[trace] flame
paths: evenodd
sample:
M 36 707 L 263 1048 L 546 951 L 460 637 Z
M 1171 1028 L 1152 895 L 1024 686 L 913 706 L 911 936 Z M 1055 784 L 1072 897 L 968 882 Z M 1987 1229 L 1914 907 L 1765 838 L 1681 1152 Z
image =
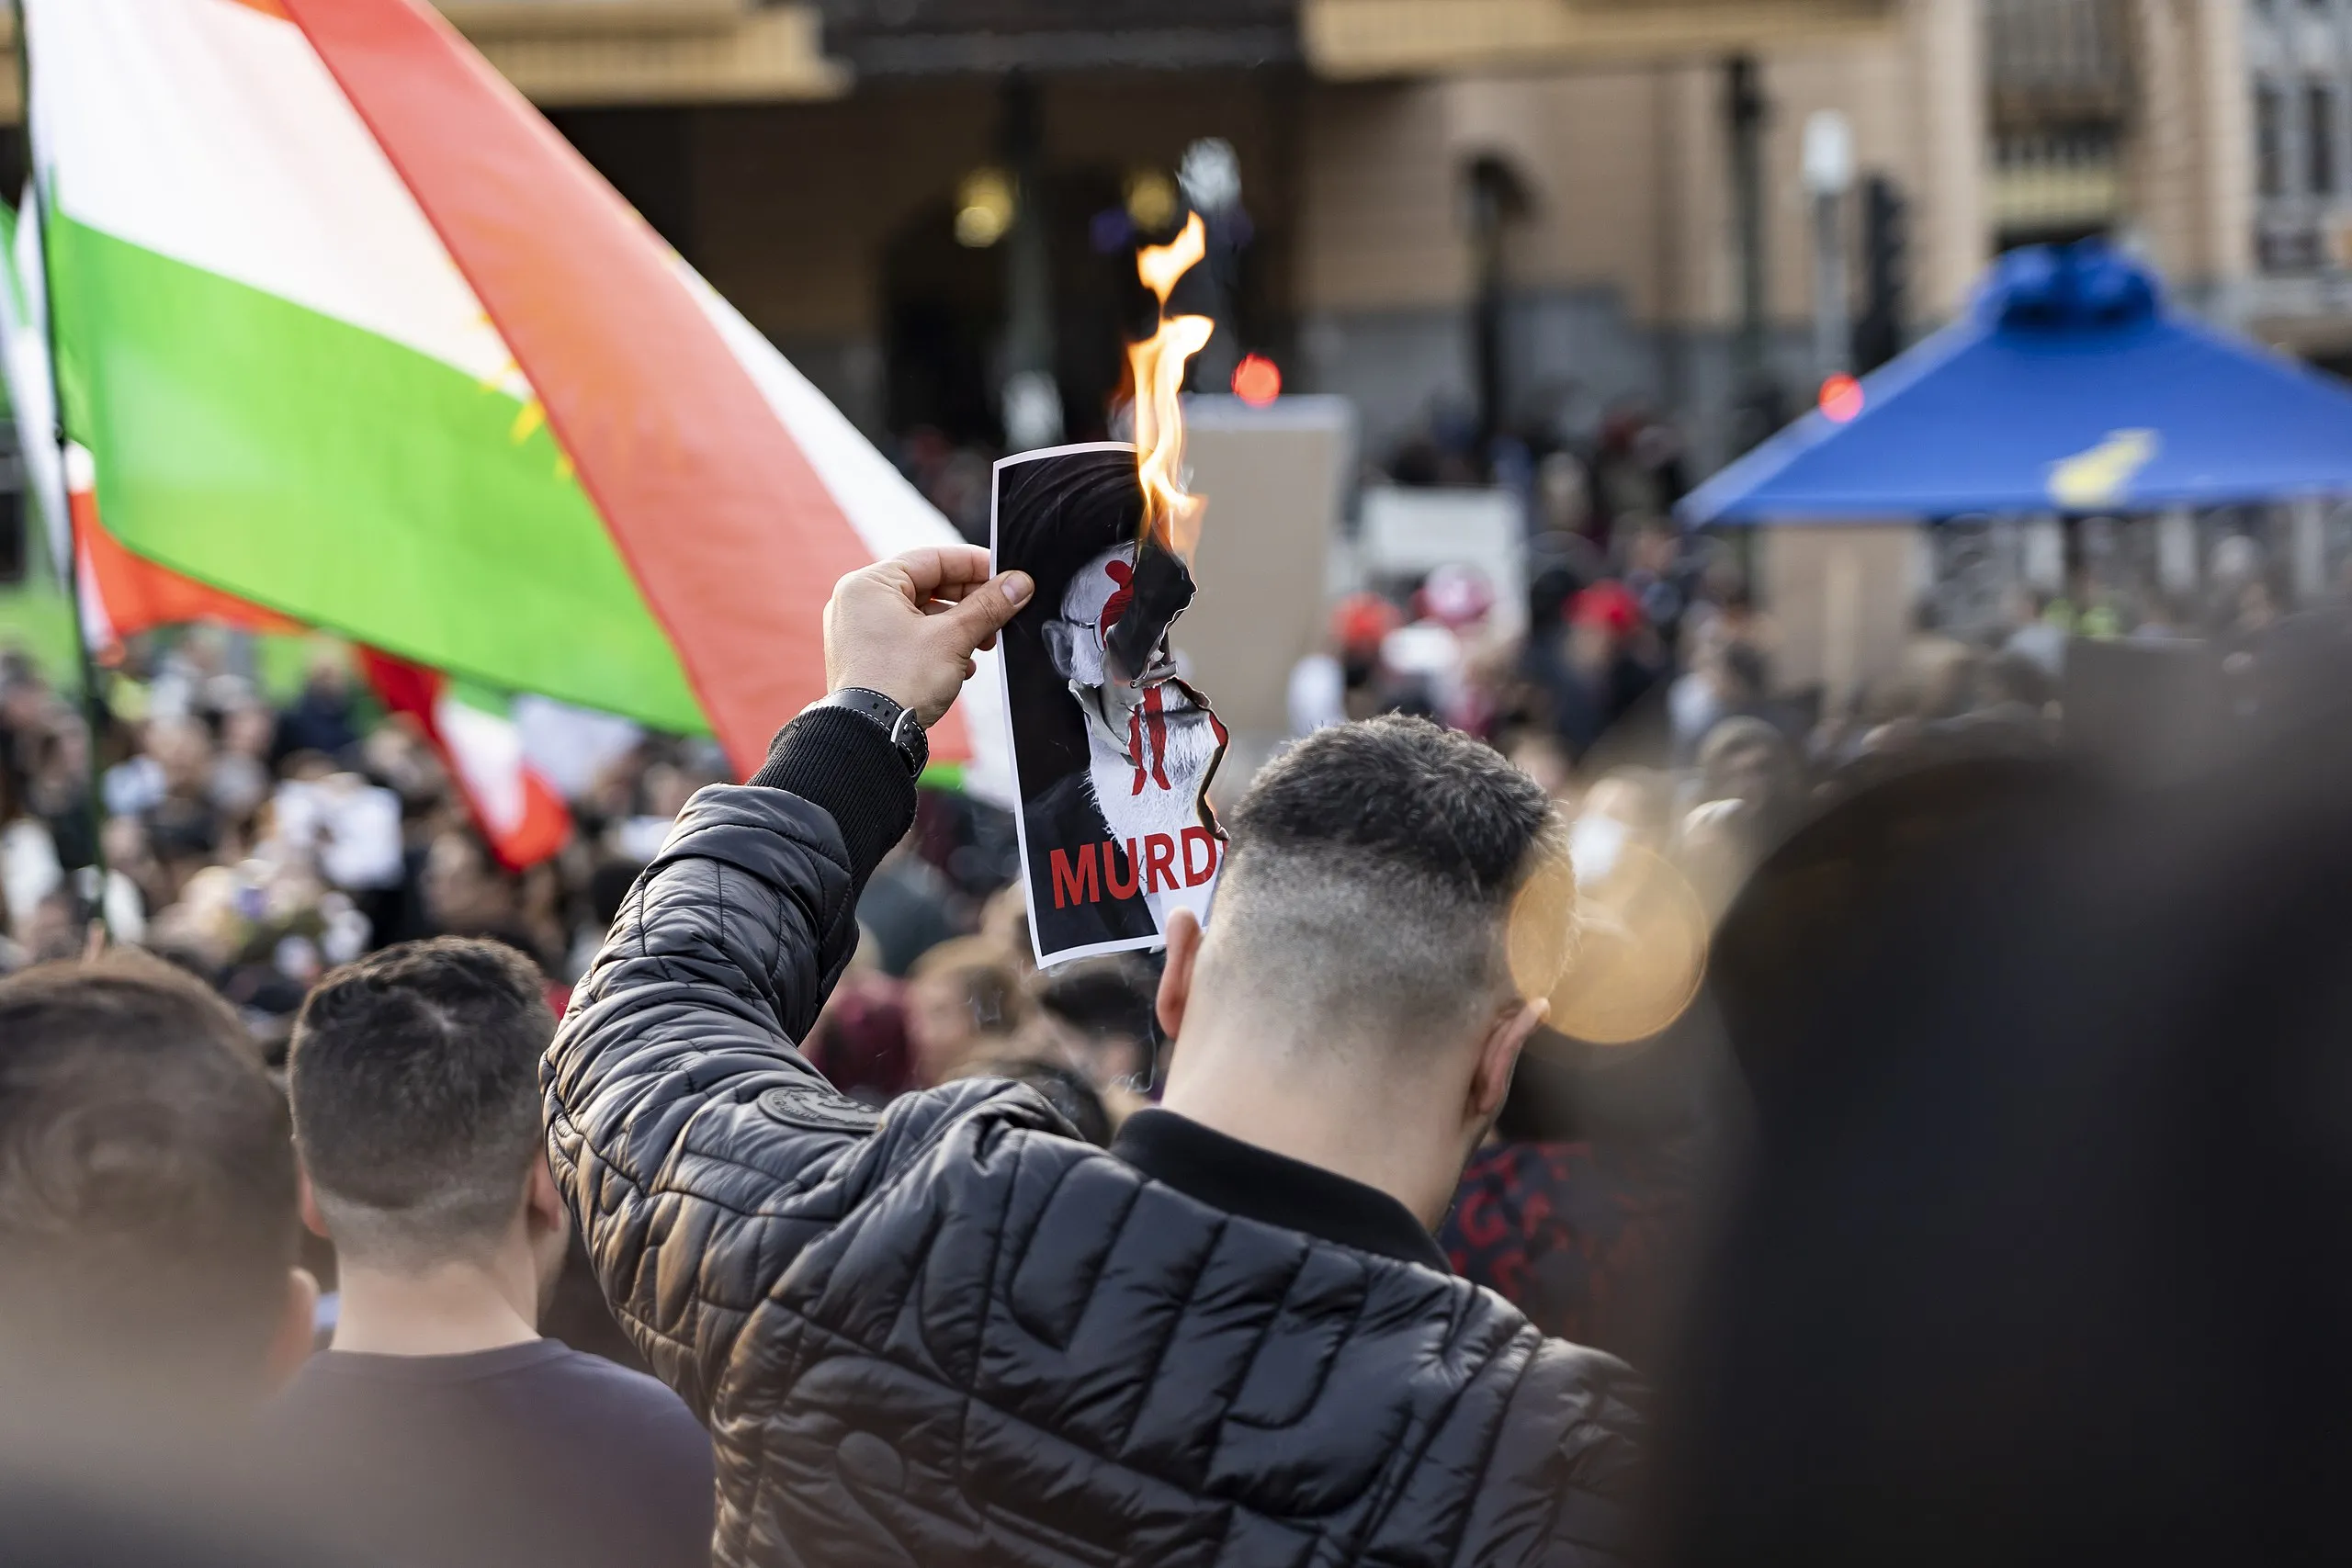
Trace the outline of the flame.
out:
M 1144 248 L 1137 254 L 1137 272 L 1142 281 L 1154 293 L 1163 309 L 1176 283 L 1184 273 L 1205 257 L 1205 227 L 1199 213 L 1190 214 L 1182 232 L 1168 245 Z
M 1137 275 L 1158 299 L 1164 315 L 1153 336 L 1128 350 L 1135 389 L 1134 418 L 1139 476 L 1145 497 L 1144 528 L 1189 561 L 1198 538 L 1204 502 L 1184 490 L 1184 434 L 1181 393 L 1188 362 L 1204 347 L 1214 332 L 1214 320 L 1200 316 L 1164 317 L 1167 301 L 1179 278 L 1205 255 L 1205 229 L 1199 213 L 1193 213 L 1181 235 L 1169 245 L 1143 248 L 1137 254 Z

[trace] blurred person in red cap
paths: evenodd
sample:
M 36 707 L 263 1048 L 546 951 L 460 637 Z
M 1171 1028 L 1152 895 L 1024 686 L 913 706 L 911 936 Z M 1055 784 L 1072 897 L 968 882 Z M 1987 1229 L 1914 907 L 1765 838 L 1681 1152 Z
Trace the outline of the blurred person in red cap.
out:
M 1319 728 L 1367 716 L 1379 710 L 1378 685 L 1383 648 L 1389 635 L 1403 626 L 1403 616 L 1393 602 L 1367 591 L 1348 595 L 1332 608 L 1325 648 L 1300 660 L 1292 671 L 1287 691 L 1293 734 L 1301 737 Z
M 1633 708 L 1659 679 L 1660 670 L 1655 637 L 1634 594 L 1622 583 L 1610 579 L 1585 588 L 1568 599 L 1562 629 L 1531 644 L 1528 653 L 1529 672 L 1549 701 L 1553 725 L 1574 756 L 1581 758 L 1608 729 Z

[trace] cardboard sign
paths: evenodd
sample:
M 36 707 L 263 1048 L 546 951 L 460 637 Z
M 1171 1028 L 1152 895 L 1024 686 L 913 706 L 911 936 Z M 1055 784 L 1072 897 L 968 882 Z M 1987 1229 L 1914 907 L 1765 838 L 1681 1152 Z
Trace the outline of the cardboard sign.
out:
M 1205 920 L 1226 844 L 1205 797 L 1228 737 L 1203 696 L 1177 676 L 1168 631 L 1194 592 L 1184 563 L 1146 539 L 1135 446 L 1101 442 L 1020 454 L 995 465 L 991 541 L 994 570 L 1023 570 L 1037 583 L 1035 596 L 1001 636 L 1004 686 L 1017 792 L 1020 842 L 1037 960 L 1042 966 L 1090 955 L 1162 946 L 1168 915 L 1183 907 Z

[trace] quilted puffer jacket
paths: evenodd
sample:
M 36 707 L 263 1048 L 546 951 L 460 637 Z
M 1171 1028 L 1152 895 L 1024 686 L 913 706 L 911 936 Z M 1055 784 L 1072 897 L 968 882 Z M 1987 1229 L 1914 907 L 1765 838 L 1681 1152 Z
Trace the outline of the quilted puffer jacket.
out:
M 902 1098 L 879 1115 L 832 1091 L 796 1049 L 854 945 L 854 889 L 912 811 L 903 769 L 865 720 L 823 711 L 795 723 L 754 785 L 706 788 L 688 806 L 578 990 L 545 1069 L 551 1156 L 616 1314 L 657 1370 L 713 1430 L 719 1472 L 718 1562 L 806 1565 L 1575 1564 L 1614 1562 L 1624 1529 L 1636 1420 L 1633 1376 L 1610 1358 L 1544 1338 L 1499 1297 L 1441 1272 L 1219 1212 L 1077 1140 L 1030 1089 L 974 1080 Z

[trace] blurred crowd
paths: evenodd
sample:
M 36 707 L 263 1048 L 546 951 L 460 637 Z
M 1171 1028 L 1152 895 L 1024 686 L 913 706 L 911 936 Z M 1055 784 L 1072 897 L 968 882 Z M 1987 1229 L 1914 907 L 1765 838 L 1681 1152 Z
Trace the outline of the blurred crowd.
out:
M 2044 754 L 2060 735 L 2063 662 L 2074 637 L 2154 640 L 2203 632 L 2225 648 L 2250 649 L 2281 619 L 2258 556 L 2227 553 L 2206 603 L 2186 615 L 2156 595 L 2008 593 L 1998 619 L 1960 633 L 1924 603 L 1898 671 L 1840 704 L 1775 681 L 1778 626 L 1755 602 L 1738 541 L 1684 534 L 1666 519 L 1680 485 L 1670 431 L 1628 412 L 1586 451 L 1559 446 L 1529 467 L 1528 601 L 1508 607 L 1476 567 L 1445 566 L 1392 592 L 1351 593 L 1329 608 L 1327 644 L 1291 672 L 1294 732 L 1400 711 L 1484 738 L 1561 803 L 1585 870 L 1639 861 L 1668 865 L 1707 920 L 1719 919 L 1759 863 L 1804 819 L 1870 782 L 1935 760 Z M 503 866 L 435 749 L 407 718 L 387 713 L 332 647 L 312 644 L 300 682 L 273 702 L 256 673 L 250 638 L 197 626 L 139 640 L 88 709 L 19 655 L 0 668 L 0 972 L 83 951 L 94 921 L 201 978 L 237 1009 L 248 1031 L 280 1059 L 295 1011 L 322 972 L 392 943 L 436 935 L 486 936 L 536 964 L 558 1011 L 687 797 L 727 773 L 714 746 L 619 728 L 570 765 L 571 837 L 552 856 L 525 868 Z M 872 877 L 858 908 L 860 945 L 804 1048 L 834 1085 L 869 1105 L 967 1076 L 1016 1077 L 1035 1086 L 1097 1145 L 1150 1099 L 1157 1072 L 1156 957 L 1131 954 L 1035 970 L 1010 816 L 956 792 L 923 791 L 915 827 Z M 1723 1135 L 1725 1067 L 1698 1046 L 1677 992 L 1628 1040 L 1595 1043 L 1545 1030 L 1498 1146 L 1472 1168 L 1446 1241 L 1459 1269 L 1506 1291 L 1548 1328 L 1637 1357 L 1650 1348 L 1706 1156 Z M 985 459 L 918 441 L 909 451 L 931 488 L 966 486 L 985 511 Z
M 1584 446 L 1476 447 L 1466 432 L 1408 444 L 1389 465 L 1395 481 L 1517 483 L 1526 500 L 1526 601 L 1509 604 L 1476 567 L 1453 564 L 1331 604 L 1323 645 L 1289 675 L 1294 735 L 1385 714 L 1419 715 L 1482 739 L 1544 789 L 1567 822 L 1583 951 L 1552 1003 L 1436 1236 L 1456 1274 L 1497 1290 L 1545 1331 L 1664 1373 L 1747 1332 L 1721 1292 L 1804 1293 L 1789 1269 L 1711 1250 L 1724 1224 L 1798 1232 L 1802 1247 L 1838 1249 L 1802 1217 L 1756 1211 L 1755 1137 L 1781 1122 L 1867 1141 L 1874 1114 L 1819 1081 L 1847 996 L 1870 998 L 1854 1030 L 1918 1010 L 1907 992 L 1851 976 L 1875 911 L 1960 899 L 1973 885 L 1950 863 L 1915 876 L 1893 869 L 1951 838 L 2022 855 L 2052 814 L 2081 809 L 2064 747 L 2117 724 L 2098 705 L 2188 713 L 2182 669 L 2084 679 L 2101 651 L 2200 650 L 2220 715 L 2298 714 L 2273 680 L 2296 649 L 2343 652 L 2352 600 L 2298 609 L 2258 540 L 2224 540 L 2199 595 L 2183 597 L 2076 562 L 2062 592 L 2007 586 L 1967 614 L 1923 598 L 1897 666 L 1850 694 L 1794 688 L 1777 671 L 1782 631 L 1754 594 L 1743 540 L 1686 534 L 1668 521 L 1682 481 L 1673 432 L 1631 410 Z M 137 639 L 89 704 L 20 653 L 0 658 L 0 976 L 113 945 L 146 949 L 233 1010 L 234 1029 L 288 1089 L 289 1043 L 329 972 L 372 953 L 465 998 L 487 983 L 514 1061 L 530 1063 L 690 796 L 729 773 L 710 742 L 575 724 L 560 773 L 571 831 L 551 856 L 504 865 L 440 752 L 410 719 L 387 711 L 334 644 L 303 643 L 294 679 L 265 680 L 254 638 L 200 626 Z M 1164 1085 L 1159 954 L 1125 954 L 1036 968 L 1011 816 L 957 791 L 922 790 L 912 828 L 869 878 L 857 905 L 855 950 L 799 1047 L 836 1089 L 870 1109 L 963 1078 L 1013 1078 L 1037 1089 L 1085 1141 L 1104 1148 Z M 545 1315 L 520 1329 L 642 1367 L 599 1294 L 561 1205 L 531 1186 L 502 1268 L 546 1285 Z M 311 1315 L 318 1344 L 394 1343 L 431 1320 L 400 1269 L 345 1249 L 365 1226 L 315 1220 L 300 1258 L 328 1292 Z M 322 1128 L 345 1114 L 366 1149 L 363 1106 L 400 1100 L 413 1143 L 454 1123 L 381 1064 L 306 1113 Z M 614 1429 L 593 1371 L 504 1346 L 493 1336 L 472 1354 L 532 1371 L 541 1414 L 582 1401 L 582 1434 Z M 985 456 L 918 440 L 906 455 L 933 502 L 967 523 L 986 517 Z M 690 1428 L 643 1443 L 629 1463 L 680 1464 L 663 1530 L 689 1542 L 707 1528 L 702 1438 Z M 1710 1430 L 1778 1416 L 1781 1360 L 1751 1345 Z M 336 1376 L 378 1376 L 360 1353 L 313 1361 L 309 1388 L 334 1427 Z M 1963 950 L 1933 935 L 1900 950 L 1897 970 L 1935 975 Z M 420 960 L 400 945 L 436 937 L 484 938 L 513 962 L 464 951 Z M 395 1021 L 354 1012 L 354 1061 Z M 2195 831 L 2225 837 L 2245 827 L 2236 810 L 2195 818 Z M 535 1078 L 508 1061 L 504 1094 L 536 1107 Z M 657 1428 L 679 1416 L 644 1385 L 632 1393 Z M 1826 1179 L 1833 1206 L 1867 1190 L 1849 1168 Z M 1967 1224 L 1965 1205 L 1939 1197 L 1921 1211 Z M 1667 1453 L 1687 1479 L 1720 1456 Z M 535 1109 L 505 1134 L 537 1147 Z M 2048 985 L 2103 985 L 2114 976 L 2065 974 Z M 1708 1480 L 1734 1498 L 1749 1475 Z M 2068 1289 L 2076 1263 L 2043 1260 Z M 456 1417 L 435 1404 L 421 1433 Z
M 298 689 L 272 702 L 256 672 L 251 637 L 198 626 L 139 639 L 119 667 L 101 676 L 102 702 L 85 705 L 20 654 L 0 667 L 0 891 L 6 915 L 0 968 L 77 953 L 99 915 L 118 940 L 149 948 L 208 981 L 240 1010 L 256 1037 L 279 1044 L 307 987 L 325 969 L 391 942 L 438 933 L 492 937 L 531 958 L 560 993 L 601 938 L 627 886 L 687 796 L 725 771 L 713 747 L 624 733 L 570 800 L 574 831 L 557 855 L 526 868 L 503 867 L 473 821 L 443 759 L 412 721 L 387 715 L 338 647 L 313 643 Z
M 1566 817 L 1585 943 L 1577 967 L 1617 987 L 1600 1009 L 1564 980 L 1436 1236 L 1455 1273 L 1501 1292 L 1544 1331 L 1617 1355 L 1667 1384 L 1658 1494 L 1713 1500 L 1655 1529 L 1658 1561 L 1747 1562 L 1847 1529 L 1835 1561 L 1972 1560 L 1921 1548 L 1917 1507 L 1944 1467 L 2011 1500 L 1970 1539 L 2063 1561 L 2070 1518 L 2108 1529 L 2156 1499 L 2144 1465 L 2101 1483 L 2064 1471 L 2077 1450 L 2130 1455 L 2156 1428 L 2212 1482 L 2191 1524 L 2297 1516 L 2272 1493 L 2324 1450 L 2280 1393 L 2308 1371 L 2341 1281 L 2305 1247 L 2341 1154 L 2336 1122 L 2277 1136 L 2278 1118 L 2339 1115 L 2331 1005 L 2303 982 L 2332 973 L 2336 899 L 2272 893 L 2332 874 L 2345 757 L 2269 751 L 2212 788 L 2111 795 L 2064 758 L 2095 649 L 2206 649 L 2228 713 L 2306 720 L 2336 687 L 2352 616 L 2333 601 L 2298 610 L 2253 542 L 2225 549 L 2193 603 L 2076 575 L 2064 594 L 2012 590 L 1972 621 L 1924 602 L 1894 672 L 1839 702 L 1775 679 L 1781 637 L 1735 545 L 1673 529 L 1669 480 L 1605 481 L 1582 456 L 1556 451 L 1536 464 L 1524 607 L 1459 565 L 1330 606 L 1326 646 L 1291 674 L 1295 731 L 1401 711 L 1479 737 L 1544 788 Z M 464 1253 L 469 1299 L 379 1222 L 423 1223 L 467 1149 L 539 1148 L 537 1063 L 567 998 L 687 798 L 728 772 L 708 743 L 613 729 L 571 761 L 569 840 L 536 865 L 502 865 L 436 750 L 324 644 L 273 698 L 244 637 L 198 626 L 138 642 L 89 707 L 18 654 L 0 665 L 0 975 L 92 952 L 97 925 L 164 959 L 273 1071 L 267 1102 L 229 1112 L 222 1084 L 156 1077 L 104 992 L 171 989 L 135 965 L 12 993 L 27 1019 L 122 1044 L 111 1065 L 28 1059 L 0 1097 L 161 1097 L 213 1136 L 283 1145 L 286 1094 L 313 1165 L 345 1145 L 349 1187 L 313 1213 L 289 1368 L 307 1365 L 277 1419 L 326 1460 L 319 1497 L 376 1495 L 375 1481 L 490 1416 L 436 1367 L 493 1368 L 568 1478 L 512 1474 L 500 1562 L 658 1559 L 610 1532 L 642 1528 L 698 1562 L 709 1496 L 705 1437 L 652 1382 L 610 1383 L 612 1361 L 644 1363 L 616 1325 L 543 1170 L 503 1201 L 494 1249 Z M 912 827 L 865 886 L 849 966 L 799 1046 L 834 1088 L 867 1107 L 967 1077 L 1024 1081 L 1098 1147 L 1156 1098 L 1165 1065 L 1157 953 L 1035 968 L 1010 817 L 957 792 L 924 790 Z M 427 1019 L 447 1081 L 428 1085 L 379 1046 L 422 1024 L 392 1005 L 402 984 L 453 1001 Z M 100 1190 L 68 1190 L 27 1169 L 73 1223 L 30 1216 L 48 1247 L 115 1224 Z M 146 1297 L 136 1255 L 98 1293 L 139 1302 L 125 1336 L 202 1316 Z M 2201 1395 L 2149 1372 L 2219 1343 L 2237 1357 Z M 2292 1377 L 2260 1364 L 2248 1327 L 2308 1322 Z M 2157 877 L 2145 916 L 2109 891 L 2142 882 L 2151 835 L 2194 851 Z M 609 1517 L 600 1467 L 666 1479 Z M 171 1226 L 231 1222 L 195 1206 L 125 1231 L 153 1254 Z M 577 1539 L 539 1540 L 548 1484 L 571 1498 Z M 2259 1049 L 2216 1079 L 2208 1060 L 2219 1023 Z M 289 1167 L 268 1190 L 219 1201 L 277 1215 L 296 1201 Z M 344 970 L 348 1020 L 326 1015 L 324 974 L 373 953 L 378 972 Z M 517 1456 L 448 1447 L 448 1486 Z M 136 1115 L 86 1146 L 131 1170 Z M 2159 1211 L 2201 1238 L 2186 1257 L 2142 1224 Z M 463 1120 L 491 1089 L 494 1072 L 513 1125 Z M 1816 1472 L 1781 1465 L 1790 1428 L 1809 1432 Z M 308 1091 L 287 1056 L 301 1016 L 315 1065 Z M 2163 1425 L 2176 1395 L 2209 1413 L 2184 1435 Z M 380 1170 L 405 1170 L 419 1197 L 363 1190 Z M 488 939 L 489 950 L 397 947 L 444 935 Z M 2208 904 L 2267 934 L 2234 946 Z M 2211 1145 L 2219 1163 L 2156 1154 Z

